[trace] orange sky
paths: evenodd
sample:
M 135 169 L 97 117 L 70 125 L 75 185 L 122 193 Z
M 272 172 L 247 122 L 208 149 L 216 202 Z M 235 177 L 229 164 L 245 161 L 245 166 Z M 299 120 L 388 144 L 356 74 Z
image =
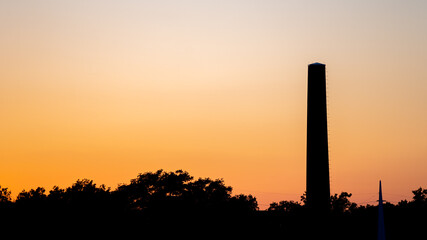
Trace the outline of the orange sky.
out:
M 225 183 L 234 187 L 233 193 L 254 193 L 263 209 L 272 201 L 297 200 L 305 189 L 305 138 L 307 65 L 318 61 L 326 64 L 327 69 L 331 182 L 331 192 L 347 191 L 353 193 L 353 200 L 362 204 L 375 204 L 379 179 L 383 182 L 384 198 L 392 202 L 411 197 L 411 190 L 427 186 L 427 67 L 427 18 L 424 13 L 427 4 L 423 1 L 274 1 L 127 1 L 25 1 L 0 2 L 0 186 L 10 188 L 15 196 L 20 190 L 43 186 L 49 190 L 54 184 L 65 188 L 79 178 L 89 178 L 114 188 L 145 171 L 184 169 L 197 177 L 224 178 Z

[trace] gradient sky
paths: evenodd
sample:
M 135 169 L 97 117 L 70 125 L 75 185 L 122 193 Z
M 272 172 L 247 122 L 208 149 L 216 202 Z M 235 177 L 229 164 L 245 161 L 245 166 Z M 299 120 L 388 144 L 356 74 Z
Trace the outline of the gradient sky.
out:
M 297 200 L 305 190 L 306 92 L 307 65 L 313 62 L 323 62 L 327 68 L 331 193 L 353 192 L 352 200 L 360 204 L 376 204 L 378 181 L 382 179 L 384 199 L 393 202 L 412 197 L 411 190 L 427 186 L 427 14 L 427 1 L 360 0 L 356 1 L 330 0 L 326 1 L 232 0 L 201 1 L 197 0 L 115 1 L 46 1 L 0 1 L 0 186 L 10 188 L 14 196 L 22 190 L 42 186 L 49 190 L 55 185 L 66 188 L 79 178 L 89 178 L 113 188 L 146 171 L 183 169 L 196 177 L 222 178 L 234 188 L 233 194 L 255 194 L 263 210 L 273 201 Z

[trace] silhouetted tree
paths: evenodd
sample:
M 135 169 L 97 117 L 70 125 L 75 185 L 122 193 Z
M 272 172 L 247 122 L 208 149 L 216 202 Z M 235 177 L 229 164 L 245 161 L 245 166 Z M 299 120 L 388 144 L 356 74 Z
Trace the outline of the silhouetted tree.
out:
M 222 179 L 213 180 L 209 178 L 200 178 L 196 180 L 187 172 L 180 170 L 173 172 L 166 172 L 162 170 L 140 174 L 136 178 L 131 180 L 129 185 L 121 184 L 113 194 L 117 200 L 128 206 L 127 211 L 138 211 L 148 216 L 186 216 L 188 217 L 197 215 L 197 217 L 218 215 L 232 213 L 245 213 L 257 210 L 258 205 L 256 200 L 253 196 L 239 195 L 231 197 L 232 188 L 225 185 Z
M 8 188 L 2 188 L 0 185 L 0 203 L 4 204 L 5 203 L 10 203 L 11 201 L 11 191 L 8 190 Z
M 0 186 L 0 210 L 3 211 L 10 208 L 12 206 L 11 195 L 11 191 L 8 190 L 8 188 L 4 188 Z
M 279 203 L 275 202 L 271 203 L 268 209 L 268 211 L 285 212 L 289 213 L 290 212 L 294 212 L 299 210 L 303 207 L 302 206 L 299 202 L 293 201 L 280 201 Z
M 338 194 L 334 194 L 330 199 L 331 199 L 331 208 L 332 212 L 340 214 L 344 213 L 348 213 L 354 210 L 357 206 L 357 204 L 355 203 L 350 202 L 349 198 L 353 195 L 351 193 L 343 192 L 338 196 Z
M 188 183 L 188 191 L 185 198 L 191 199 L 194 203 L 201 205 L 210 204 L 216 204 L 223 203 L 229 200 L 231 196 L 232 187 L 228 186 L 225 186 L 224 181 L 221 179 L 212 180 L 209 178 L 200 178 L 194 182 Z
M 23 190 L 22 192 L 18 194 L 16 202 L 26 201 L 39 201 L 39 202 L 47 199 L 47 197 L 45 193 L 45 189 L 41 187 L 37 187 L 36 189 L 32 189 L 28 191 Z
M 24 214 L 25 215 L 27 213 L 31 215 L 36 215 L 40 216 L 42 212 L 46 210 L 47 205 L 46 201 L 47 197 L 45 193 L 45 189 L 41 187 L 37 187 L 36 189 L 31 189 L 28 191 L 22 190 L 17 196 L 15 203 L 15 205 L 20 212 L 20 214 Z
M 176 172 L 170 172 L 168 173 L 161 170 L 154 172 L 148 172 L 143 174 L 139 174 L 137 178 L 131 180 L 130 185 L 121 185 L 118 187 L 116 196 L 127 202 L 130 209 L 139 210 L 143 210 L 154 206 L 152 205 L 164 204 L 166 201 L 182 197 L 186 190 L 186 185 L 192 178 L 188 173 L 178 169 Z
M 303 195 L 300 196 L 300 198 L 303 206 L 304 205 L 305 206 L 307 204 L 306 191 L 304 191 Z
M 65 200 L 68 207 L 73 214 L 92 214 L 96 213 L 99 214 L 102 212 L 106 213 L 106 212 L 110 206 L 111 201 L 110 188 L 108 188 L 103 184 L 98 187 L 92 180 L 86 179 L 78 180 L 70 187 L 69 187 L 64 191 L 58 188 L 54 188 L 52 192 L 52 198 L 63 199 Z
M 397 207 L 402 208 L 408 207 L 409 203 L 408 200 L 404 199 L 406 200 L 402 200 L 398 202 Z
M 414 194 L 413 198 L 413 202 L 417 204 L 425 204 L 427 201 L 427 189 L 422 189 L 421 187 L 418 189 L 411 192 Z
M 98 188 L 94 182 L 93 184 L 93 180 L 85 179 L 81 179 L 83 180 L 78 179 L 71 187 L 69 187 L 65 190 L 65 194 L 66 194 L 68 198 L 71 198 L 71 200 L 75 200 L 79 199 L 89 200 L 94 198 L 100 195 L 106 195 L 110 192 L 110 188 L 108 188 L 104 185 L 103 184 L 99 186 Z M 57 187 L 53 189 L 53 193 L 57 194 L 61 194 L 63 191 Z
M 65 200 L 66 196 L 65 189 L 62 189 L 57 186 L 54 186 L 49 192 L 48 199 L 52 201 L 61 201 Z
M 238 194 L 240 195 L 233 196 L 230 200 L 231 204 L 231 208 L 243 212 L 253 212 L 259 210 L 258 205 L 256 198 L 251 195 L 250 195 Z

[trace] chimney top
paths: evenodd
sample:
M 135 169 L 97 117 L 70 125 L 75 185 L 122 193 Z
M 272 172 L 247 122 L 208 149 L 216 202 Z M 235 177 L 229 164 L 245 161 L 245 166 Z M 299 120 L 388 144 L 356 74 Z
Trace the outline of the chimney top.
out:
M 316 63 L 309 64 L 309 66 L 314 65 L 320 65 L 324 66 L 326 65 L 318 62 L 314 62 Z

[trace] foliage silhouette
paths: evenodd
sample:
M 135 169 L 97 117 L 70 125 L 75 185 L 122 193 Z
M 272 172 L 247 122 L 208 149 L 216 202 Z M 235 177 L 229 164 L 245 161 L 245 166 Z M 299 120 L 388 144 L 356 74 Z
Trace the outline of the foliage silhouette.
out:
M 425 204 L 427 200 L 427 189 L 422 189 L 421 187 L 418 189 L 411 192 L 414 194 L 413 198 L 413 202 L 416 204 Z
M 24 190 L 17 196 L 17 198 L 16 202 L 29 201 L 42 201 L 46 199 L 47 197 L 45 193 L 45 189 L 40 187 L 37 187 L 39 188 L 29 190 L 28 192 Z
M 350 202 L 349 198 L 353 195 L 351 193 L 343 192 L 338 196 L 338 194 L 331 196 L 331 209 L 333 213 L 338 214 L 351 213 L 357 206 L 357 204 L 355 203 Z
M 267 211 L 259 210 L 256 198 L 251 195 L 232 195 L 232 187 L 225 185 L 223 179 L 195 178 L 182 169 L 173 172 L 159 171 L 142 173 L 128 183 L 119 185 L 114 191 L 104 185 L 96 185 L 93 180 L 79 179 L 67 188 L 54 187 L 48 192 L 42 187 L 21 191 L 13 202 L 9 189 L 0 187 L 0 214 L 3 227 L 17 227 L 36 231 L 48 227 L 50 235 L 91 233 L 98 238 L 103 234 L 107 237 L 116 232 L 120 237 L 137 235 L 142 232 L 167 233 L 176 233 L 185 231 L 188 236 L 200 230 L 211 235 L 216 234 L 220 237 L 233 232 L 239 237 L 253 237 L 258 232 L 265 238 L 281 237 L 285 239 L 310 239 L 314 233 L 318 238 L 324 234 L 330 239 L 375 239 L 376 233 L 377 207 L 372 205 L 360 206 L 350 201 L 352 194 L 344 192 L 330 196 L 331 210 L 330 214 L 319 219 L 312 216 L 305 206 L 305 195 L 301 195 L 301 201 L 281 201 L 271 203 Z M 425 237 L 420 230 L 427 225 L 427 189 L 420 188 L 413 191 L 413 199 L 403 200 L 397 204 L 385 203 L 384 209 L 387 239 L 420 239 Z
M 2 188 L 0 185 L 0 203 L 7 203 L 11 202 L 11 191 L 8 190 L 8 188 Z
M 299 202 L 291 201 L 280 201 L 279 203 L 275 202 L 271 203 L 269 209 L 268 207 L 268 211 L 273 211 L 284 212 L 291 213 L 289 212 L 294 212 L 299 210 L 303 207 Z

